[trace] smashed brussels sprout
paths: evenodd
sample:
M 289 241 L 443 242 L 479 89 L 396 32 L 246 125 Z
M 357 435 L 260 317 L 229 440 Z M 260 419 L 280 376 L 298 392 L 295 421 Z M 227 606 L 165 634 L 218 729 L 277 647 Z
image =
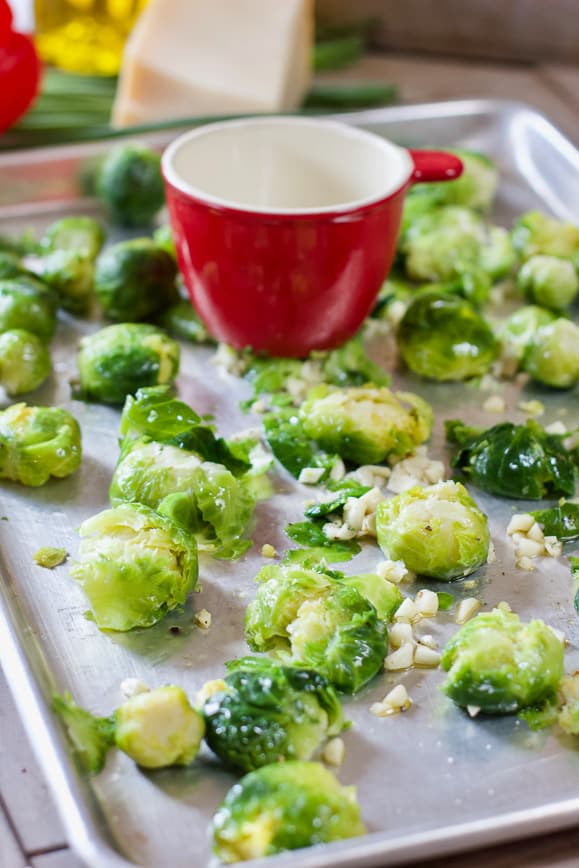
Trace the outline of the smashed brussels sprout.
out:
M 92 259 L 74 249 L 56 249 L 45 254 L 38 262 L 38 273 L 41 278 L 56 294 L 63 309 L 73 314 L 80 315 L 88 313 L 93 295 L 94 279 L 94 268 Z
M 180 355 L 179 345 L 160 330 L 148 324 L 123 323 L 107 327 L 82 339 L 78 356 L 79 383 L 76 392 L 79 399 L 112 404 L 122 404 L 128 394 L 133 394 L 142 387 L 166 384 L 172 384 L 178 372 Z
M 100 629 L 126 631 L 136 627 L 151 626 L 172 610 L 184 604 L 188 593 L 194 589 L 197 579 L 197 548 L 194 538 L 167 518 L 140 504 L 130 503 L 104 511 L 83 522 L 79 532 L 82 539 L 79 550 L 79 560 L 72 565 L 70 572 L 72 577 L 79 581 L 90 603 L 94 619 Z
M 9 396 L 15 396 L 32 391 L 37 388 L 44 382 L 51 372 L 52 368 L 50 353 L 46 346 L 38 336 L 22 329 L 12 329 L 0 334 L 0 383 Z
M 96 195 L 104 206 L 111 220 L 120 226 L 133 227 L 148 226 L 165 202 L 164 186 L 160 166 L 160 158 L 158 154 L 146 146 L 135 143 L 121 145 L 111 150 L 100 166 L 96 180 Z
M 420 281 L 450 281 L 459 277 L 466 271 L 479 266 L 482 245 L 485 239 L 485 228 L 480 216 L 464 207 L 449 206 L 426 212 L 414 221 L 403 236 L 401 250 L 405 257 L 405 266 L 408 277 Z
M 512 231 L 513 244 L 517 253 L 521 259 L 525 261 L 536 255 L 543 255 L 569 258 L 577 264 L 579 260 L 579 227 L 563 222 L 537 211 L 531 211 L 522 215 L 515 221 Z
M 555 699 L 558 685 L 563 674 L 563 646 L 552 630 L 539 619 L 523 624 L 517 615 L 500 607 L 491 612 L 478 615 L 462 627 L 443 649 L 441 663 L 448 676 L 441 689 L 460 707 L 473 706 L 488 714 L 507 714 Z
M 572 304 L 579 292 L 579 277 L 572 262 L 558 257 L 543 255 L 535 255 L 524 263 L 517 276 L 517 284 L 529 301 L 548 309 L 556 311 L 563 311 Z
M 186 525 L 189 530 L 197 535 L 200 547 L 222 558 L 237 558 L 250 546 L 250 541 L 241 538 L 253 514 L 255 500 L 243 480 L 237 478 L 222 464 L 204 460 L 200 454 L 182 447 L 158 442 L 147 437 L 127 442 L 122 452 L 114 474 L 109 493 L 113 506 L 122 502 L 139 502 L 156 509 Z
M 529 305 L 516 310 L 503 324 L 499 333 L 499 337 L 502 343 L 508 350 L 509 355 L 520 360 L 524 355 L 532 339 L 539 328 L 555 321 L 557 315 L 552 312 L 536 305 Z
M 28 281 L 13 279 L 0 280 L 0 332 L 15 329 L 23 329 L 46 341 L 50 340 L 53 336 L 56 328 L 56 310 L 55 297 L 39 283 L 33 280 Z
M 539 328 L 534 334 L 528 344 L 523 360 L 522 367 L 532 378 L 538 382 L 551 387 L 564 389 L 573 387 L 579 380 L 579 326 L 569 320 L 560 318 Z
M 75 418 L 66 410 L 55 407 L 33 407 L 19 402 L 0 412 L 0 478 L 9 479 L 33 487 L 43 486 L 51 477 L 63 478 L 70 475 L 80 467 L 82 453 L 80 428 Z
M 507 422 L 498 424 L 486 430 L 467 426 L 459 420 L 450 420 L 445 423 L 447 441 L 458 446 L 452 460 L 452 466 L 461 470 L 475 485 L 491 494 L 514 499 L 540 499 L 575 495 L 575 469 L 573 457 L 564 446 L 562 435 L 548 434 L 535 420 L 528 420 L 523 426 Z
M 452 481 L 444 481 L 428 487 L 416 486 L 405 491 L 393 498 L 379 503 L 377 513 L 377 532 L 378 542 L 387 559 L 401 560 L 411 572 L 445 581 L 466 577 L 487 561 L 490 539 L 487 518 L 479 509 L 463 485 Z
M 399 350 L 405 362 L 412 371 L 425 378 L 443 381 L 463 380 L 482 375 L 487 372 L 498 353 L 498 344 L 489 325 L 471 304 L 462 298 L 432 290 L 426 290 L 419 293 L 410 304 L 400 323 L 397 336 Z
M 175 282 L 177 267 L 170 255 L 148 238 L 139 238 L 121 242 L 107 248 L 96 261 L 94 278 L 96 295 L 106 317 L 116 322 L 131 322 L 144 319 L 160 311 L 177 301 L 177 292 Z
M 381 669 L 387 646 L 387 635 L 385 623 L 379 619 L 375 608 L 359 591 L 320 571 L 293 566 L 274 565 L 263 568 L 255 579 L 260 585 L 256 597 L 249 605 L 246 614 L 245 635 L 250 648 L 255 651 L 276 650 L 297 663 L 320 672 L 342 692 L 355 693 Z
M 353 576 L 344 576 L 341 580 L 344 584 L 354 588 L 375 607 L 378 617 L 387 623 L 391 621 L 396 611 L 403 601 L 403 596 L 400 590 L 394 583 L 375 574 L 367 573 Z
M 171 685 L 137 694 L 121 705 L 116 711 L 115 744 L 141 767 L 155 769 L 178 765 L 182 766 L 190 764 L 197 754 L 205 731 L 203 718 L 191 705 L 185 693 L 180 687 Z
M 41 249 L 46 252 L 51 252 L 57 250 L 73 250 L 82 256 L 92 261 L 97 257 L 106 239 L 105 231 L 102 225 L 94 218 L 87 216 L 68 216 L 55 222 L 49 226 L 40 242 Z
M 226 864 L 260 858 L 282 852 L 362 835 L 366 832 L 357 802 L 355 788 L 341 786 L 333 774 L 319 763 L 293 761 L 266 766 L 250 773 L 233 786 L 214 816 L 212 826 L 213 850 L 218 859 Z
M 412 393 L 392 392 L 387 388 L 363 387 L 338 388 L 322 385 L 310 391 L 307 401 L 301 406 L 299 415 L 304 431 L 324 449 L 338 454 L 345 459 L 361 465 L 379 463 L 391 456 L 402 457 L 427 440 L 431 433 L 433 414 L 427 402 Z
M 230 662 L 222 689 L 207 698 L 202 710 L 206 726 L 206 741 L 210 748 L 229 766 L 248 772 L 270 763 L 291 759 L 308 760 L 327 737 L 337 735 L 344 725 L 341 705 L 334 689 L 323 675 L 315 671 L 284 666 L 269 659 L 249 657 Z

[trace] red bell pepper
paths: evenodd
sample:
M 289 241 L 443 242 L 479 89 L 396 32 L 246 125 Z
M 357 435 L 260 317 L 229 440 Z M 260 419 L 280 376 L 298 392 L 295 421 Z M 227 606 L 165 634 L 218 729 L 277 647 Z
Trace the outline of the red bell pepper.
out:
M 12 25 L 12 13 L 6 0 L 0 0 L 0 133 L 13 125 L 26 112 L 39 90 L 41 68 L 37 52 L 30 36 L 14 31 Z

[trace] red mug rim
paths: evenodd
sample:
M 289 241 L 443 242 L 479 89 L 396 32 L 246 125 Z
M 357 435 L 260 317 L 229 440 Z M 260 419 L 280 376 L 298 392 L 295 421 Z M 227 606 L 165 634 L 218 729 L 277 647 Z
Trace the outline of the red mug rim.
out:
M 217 210 L 236 213 L 257 218 L 279 218 L 294 219 L 347 216 L 376 206 L 398 195 L 411 181 L 416 166 L 408 150 L 380 136 L 338 121 L 295 116 L 283 117 L 252 118 L 211 123 L 182 134 L 167 147 L 162 157 L 162 173 L 167 184 L 184 200 L 198 203 Z M 191 140 L 234 128 L 261 126 L 317 126 L 326 129 L 332 128 L 341 136 L 370 143 L 383 151 L 386 159 L 396 156 L 399 166 L 392 183 L 370 196 L 345 202 L 316 207 L 281 208 L 254 206 L 210 194 L 184 180 L 176 170 L 173 163 L 178 151 Z

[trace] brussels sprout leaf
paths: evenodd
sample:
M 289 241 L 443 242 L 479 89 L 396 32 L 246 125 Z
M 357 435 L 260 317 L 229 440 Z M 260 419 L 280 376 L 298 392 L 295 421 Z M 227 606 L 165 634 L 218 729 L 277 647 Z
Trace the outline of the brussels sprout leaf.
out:
M 294 523 L 287 526 L 285 531 L 289 538 L 301 545 L 316 548 L 328 549 L 337 552 L 343 553 L 344 557 L 341 560 L 348 560 L 361 551 L 360 545 L 354 540 L 330 540 L 325 534 L 321 525 L 316 523 L 306 521 Z
M 449 611 L 454 604 L 454 596 L 446 592 L 437 592 L 438 602 L 438 607 L 440 611 Z
M 68 692 L 64 696 L 54 695 L 52 702 L 52 710 L 61 717 L 67 728 L 68 735 L 76 753 L 86 771 L 91 774 L 95 774 L 102 770 L 108 749 L 114 744 L 116 722 L 114 716 L 108 717 L 96 717 L 76 704 Z
M 557 507 L 531 512 L 531 514 L 538 523 L 542 525 L 545 536 L 555 536 L 560 540 L 564 542 L 573 540 L 579 537 L 579 504 L 575 503 L 562 502 Z
M 358 335 L 337 349 L 330 352 L 324 364 L 324 379 L 329 383 L 340 386 L 360 386 L 368 383 L 372 383 L 377 386 L 389 386 L 390 378 L 381 367 L 368 358 L 361 339 Z
M 358 498 L 370 490 L 369 487 L 357 483 L 353 483 L 343 489 L 331 500 L 314 503 L 307 507 L 304 514 L 308 518 L 313 520 L 323 518 L 334 513 L 342 514 L 343 508 L 349 498 Z
M 295 411 L 286 410 L 276 414 L 269 414 L 264 417 L 264 426 L 265 436 L 269 445 L 278 461 L 296 478 L 305 467 L 323 467 L 329 473 L 336 457 L 320 450 L 306 434 Z

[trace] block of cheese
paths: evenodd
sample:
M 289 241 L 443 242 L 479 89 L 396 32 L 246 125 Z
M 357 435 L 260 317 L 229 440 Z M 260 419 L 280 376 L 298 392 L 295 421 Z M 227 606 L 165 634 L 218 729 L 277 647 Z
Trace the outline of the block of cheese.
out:
M 299 106 L 309 86 L 313 37 L 313 0 L 149 0 L 127 42 L 113 114 L 113 124 L 120 126 L 201 115 L 229 114 L 293 110 Z

